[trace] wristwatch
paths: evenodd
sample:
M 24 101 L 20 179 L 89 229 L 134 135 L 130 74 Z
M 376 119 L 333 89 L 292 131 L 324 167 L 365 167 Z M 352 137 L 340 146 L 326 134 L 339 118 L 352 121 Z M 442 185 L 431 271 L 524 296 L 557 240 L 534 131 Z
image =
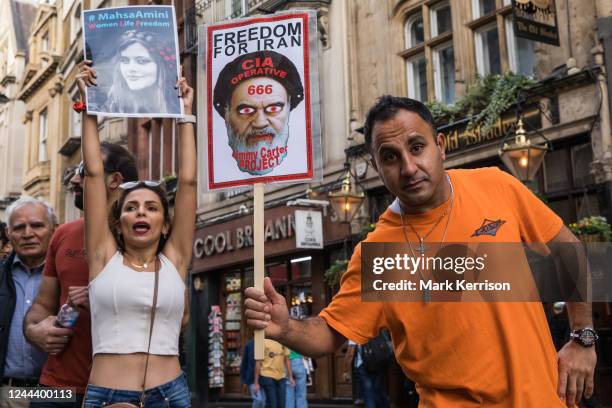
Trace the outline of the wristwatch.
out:
M 571 339 L 584 347 L 591 347 L 597 342 L 598 338 L 596 331 L 593 328 L 587 327 L 582 329 L 574 330 L 570 333 L 570 339 Z
M 196 116 L 194 115 L 184 115 L 184 117 L 181 117 L 177 119 L 177 124 L 191 123 L 195 124 L 196 122 Z

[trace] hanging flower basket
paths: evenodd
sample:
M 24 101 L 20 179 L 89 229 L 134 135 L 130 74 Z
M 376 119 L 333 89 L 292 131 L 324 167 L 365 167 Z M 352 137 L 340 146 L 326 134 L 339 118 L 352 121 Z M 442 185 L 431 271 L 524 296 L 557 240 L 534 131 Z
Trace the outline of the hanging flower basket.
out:
M 604 216 L 592 216 L 583 218 L 576 223 L 569 224 L 570 230 L 583 242 L 609 242 L 612 235 L 612 228 Z

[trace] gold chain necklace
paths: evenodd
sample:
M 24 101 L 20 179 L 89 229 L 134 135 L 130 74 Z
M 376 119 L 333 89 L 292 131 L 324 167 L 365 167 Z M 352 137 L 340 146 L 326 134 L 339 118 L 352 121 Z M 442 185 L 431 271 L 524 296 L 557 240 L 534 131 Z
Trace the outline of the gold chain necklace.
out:
M 448 214 L 448 218 L 445 226 L 440 244 L 440 248 L 444 242 L 450 222 L 454 201 L 454 188 L 450 176 L 446 173 L 446 177 L 450 187 L 451 193 L 449 209 L 444 211 L 444 212 L 437 220 L 431 229 L 425 235 L 421 237 L 416 230 L 411 224 L 404 220 L 403 210 L 400 202 L 400 215 L 402 223 L 402 231 L 406 241 L 408 243 L 410 251 L 413 257 L 416 258 L 411 242 L 406 231 L 406 224 L 410 227 L 419 240 L 419 251 L 422 257 L 425 254 L 426 248 L 423 241 L 433 232 L 443 218 Z M 423 301 L 427 303 L 431 300 L 430 290 L 426 288 L 423 293 Z M 424 279 L 422 266 L 419 272 L 422 281 Z
M 124 254 L 124 257 L 126 257 L 129 263 L 133 266 L 140 269 L 148 269 L 150 263 L 151 262 L 146 262 L 141 265 L 135 263 L 130 260 L 128 256 L 127 258 Z M 157 257 L 155 257 L 152 262 L 154 262 Z

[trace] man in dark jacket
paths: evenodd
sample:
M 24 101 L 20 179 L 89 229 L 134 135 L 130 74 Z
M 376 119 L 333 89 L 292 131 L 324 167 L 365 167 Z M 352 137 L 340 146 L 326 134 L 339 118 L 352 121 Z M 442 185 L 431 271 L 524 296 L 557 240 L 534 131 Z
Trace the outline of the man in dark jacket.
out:
M 41 368 L 47 357 L 45 353 L 28 343 L 23 334 L 22 326 L 24 317 L 36 297 L 41 280 L 44 261 L 51 236 L 57 223 L 52 208 L 47 204 L 35 198 L 23 197 L 11 204 L 6 211 L 8 222 L 7 232 L 13 249 L 8 257 L 0 266 L 0 377 L 2 381 L 2 388 L 0 392 L 0 407 L 27 407 L 30 402 L 26 399 L 9 399 L 8 388 L 37 386 Z M 67 329 L 63 336 L 67 336 L 71 333 Z
M 247 385 L 250 394 L 253 399 L 252 408 L 261 408 L 265 407 L 265 397 L 263 389 L 256 390 L 253 388 L 255 368 L 254 349 L 254 342 L 252 338 L 245 346 L 242 358 L 240 372 L 241 383 Z

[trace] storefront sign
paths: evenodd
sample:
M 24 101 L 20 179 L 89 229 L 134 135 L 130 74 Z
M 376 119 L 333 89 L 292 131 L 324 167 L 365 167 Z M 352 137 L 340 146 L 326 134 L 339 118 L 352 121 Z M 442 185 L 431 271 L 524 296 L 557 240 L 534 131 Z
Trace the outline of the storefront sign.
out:
M 559 46 L 559 36 L 556 15 L 555 0 L 512 0 L 513 8 L 514 26 L 515 36 L 554 45 Z
M 253 215 L 249 214 L 226 222 L 212 225 L 196 230 L 195 238 L 193 246 L 193 260 L 192 269 L 193 273 L 203 272 L 245 263 L 252 262 L 253 256 Z M 299 248 L 296 244 L 296 221 L 293 214 L 299 210 L 314 214 L 318 213 L 321 218 L 322 231 L 320 241 L 327 245 L 332 242 L 340 242 L 350 236 L 350 231 L 347 224 L 340 224 L 331 220 L 329 215 L 324 217 L 319 212 L 302 208 L 281 206 L 265 210 L 265 258 L 288 254 L 298 251 L 304 252 L 306 248 Z M 316 224 L 314 217 L 312 222 Z
M 469 129 L 466 123 L 454 127 L 450 127 L 440 130 L 445 134 L 446 143 L 445 153 L 450 153 L 458 151 L 468 147 L 480 144 L 489 141 L 502 138 L 511 131 L 516 121 L 516 116 L 512 114 L 502 119 L 498 120 L 496 124 L 486 133 L 481 132 L 481 125 L 473 129 Z M 532 110 L 523 114 L 524 119 L 530 123 L 538 122 L 536 128 L 540 128 L 539 119 L 539 112 L 536 110 Z
M 253 234 L 252 225 L 247 224 L 232 230 L 226 230 L 213 235 L 207 235 L 203 238 L 197 238 L 194 243 L 194 256 L 198 258 L 208 257 L 213 255 L 245 248 L 253 246 Z M 284 239 L 294 235 L 295 223 L 291 214 L 266 223 L 265 230 L 265 241 Z
M 296 210 L 295 213 L 296 237 L 296 248 L 308 248 L 323 249 L 323 238 L 322 215 L 320 211 L 312 211 Z

